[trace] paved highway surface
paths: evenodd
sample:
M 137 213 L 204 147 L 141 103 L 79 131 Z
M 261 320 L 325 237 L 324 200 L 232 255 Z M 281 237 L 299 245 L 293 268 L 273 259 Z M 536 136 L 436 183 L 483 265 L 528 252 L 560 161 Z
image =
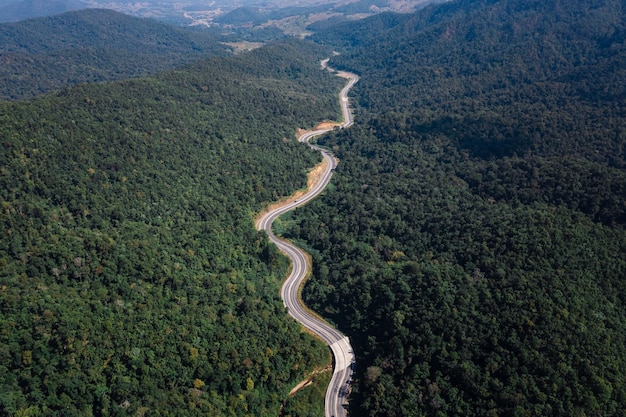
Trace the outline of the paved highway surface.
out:
M 328 183 L 337 164 L 337 160 L 329 151 L 310 145 L 314 149 L 319 150 L 326 161 L 326 168 L 320 181 L 302 197 L 295 201 L 265 214 L 257 223 L 257 229 L 265 231 L 273 243 L 292 260 L 293 267 L 281 290 L 281 295 L 290 315 L 325 341 L 330 347 L 334 356 L 334 373 L 326 393 L 325 404 L 325 417 L 342 417 L 346 415 L 347 398 L 350 388 L 355 357 L 348 338 L 325 322 L 309 313 L 304 307 L 300 299 L 298 290 L 307 273 L 308 261 L 303 250 L 284 240 L 275 236 L 272 230 L 272 222 L 282 214 L 306 203 L 320 194 Z M 351 112 L 349 111 L 347 94 L 351 87 L 359 80 L 357 75 L 343 72 L 338 74 L 349 79 L 347 85 L 341 90 L 340 99 L 344 121 L 340 127 L 347 127 L 353 124 Z M 322 129 L 309 132 L 301 136 L 299 140 L 307 143 L 313 137 L 326 133 L 332 129 Z M 326 68 L 327 59 L 321 64 Z

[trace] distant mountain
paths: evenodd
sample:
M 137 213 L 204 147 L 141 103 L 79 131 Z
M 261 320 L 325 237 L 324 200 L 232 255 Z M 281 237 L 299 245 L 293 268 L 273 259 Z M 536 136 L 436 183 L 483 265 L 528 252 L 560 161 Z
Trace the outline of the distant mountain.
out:
M 148 75 L 164 69 L 176 67 L 210 55 L 226 54 L 228 49 L 208 34 L 168 25 L 151 20 L 132 17 L 111 10 L 95 9 L 85 9 L 56 16 L 11 23 L 0 24 L 0 99 L 17 99 L 29 97 L 76 83 L 106 81 Z
M 308 34 L 306 27 L 314 22 L 330 20 L 335 21 L 360 19 L 387 11 L 410 13 L 432 2 L 441 2 L 442 0 L 316 0 L 303 1 L 283 0 L 274 1 L 216 0 L 210 2 L 202 0 L 191 0 L 184 2 L 149 1 L 133 2 L 114 0 L 85 0 L 89 7 L 113 9 L 133 16 L 154 18 L 163 21 L 180 25 L 223 26 L 234 28 L 250 29 L 254 32 L 262 31 L 268 27 L 278 28 L 283 33 L 294 35 Z
M 38 17 L 50 16 L 63 13 L 70 11 L 82 9 L 88 7 L 85 2 L 78 0 L 23 0 L 16 2 L 8 2 L 0 3 L 0 22 L 13 22 Z
M 221 16 L 214 20 L 214 22 L 223 24 L 240 25 L 249 23 L 253 23 L 257 24 L 263 21 L 267 20 L 266 14 L 260 8 L 256 7 L 245 6 L 236 9 Z
M 434 1 L 430 0 L 409 0 L 402 2 L 395 2 L 387 0 L 359 0 L 357 1 L 322 2 L 307 5 L 293 6 L 279 6 L 275 4 L 259 6 L 248 5 L 240 7 L 216 17 L 212 22 L 216 23 L 236 26 L 247 25 L 251 26 L 266 25 L 284 26 L 287 20 L 292 20 L 297 17 L 302 20 L 301 25 L 305 26 L 320 21 L 341 19 L 346 20 L 360 19 L 383 12 L 410 12 L 416 10 Z

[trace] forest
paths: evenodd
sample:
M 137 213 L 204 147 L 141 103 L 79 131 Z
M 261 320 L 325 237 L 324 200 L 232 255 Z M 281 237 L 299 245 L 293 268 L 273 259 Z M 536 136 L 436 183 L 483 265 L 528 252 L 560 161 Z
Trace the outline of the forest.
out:
M 278 291 L 288 268 L 287 261 L 253 225 L 254 217 L 265 205 L 304 187 L 308 170 L 320 160 L 319 155 L 295 140 L 296 129 L 341 117 L 336 96 L 344 81 L 321 69 L 319 62 L 330 52 L 313 44 L 292 40 L 233 57 L 208 59 L 150 77 L 100 84 L 83 84 L 28 100 L 0 103 L 0 312 L 0 416 L 276 416 L 288 392 L 306 373 L 329 362 L 329 351 L 286 315 Z
M 0 24 L 0 100 L 13 100 L 30 98 L 71 85 L 89 82 L 101 82 L 153 75 L 160 71 L 171 69 L 212 56 L 226 56 L 230 49 L 219 42 L 220 38 L 214 33 L 167 25 L 153 20 L 131 17 L 111 10 L 97 9 L 86 9 L 53 16 Z
M 360 416 L 620 416 L 626 407 L 626 131 L 626 32 L 623 2 L 612 0 L 476 0 L 463 0 L 429 7 L 412 15 L 384 15 L 319 30 L 313 38 L 342 52 L 331 59 L 331 65 L 358 73 L 362 77 L 353 90 L 357 125 L 319 140 L 335 151 L 340 161 L 328 193 L 281 222 L 285 235 L 305 246 L 313 255 L 314 271 L 302 294 L 307 304 L 337 324 L 352 340 L 358 363 L 349 414 Z
M 255 232 L 253 218 L 264 206 L 304 186 L 307 172 L 320 158 L 293 139 L 296 129 L 339 118 L 337 95 L 343 81 L 320 69 L 319 60 L 332 55 L 331 65 L 361 75 L 351 94 L 356 124 L 318 140 L 333 149 L 340 161 L 329 187 L 318 199 L 280 220 L 277 228 L 311 252 L 314 270 L 302 292 L 306 303 L 349 335 L 358 360 L 349 411 L 352 416 L 621 416 L 626 406 L 626 15 L 621 0 L 458 0 L 430 6 L 410 15 L 385 13 L 359 21 L 318 23 L 311 42 L 285 40 L 239 56 L 224 56 L 224 48 L 202 34 L 155 27 L 153 23 L 98 11 L 0 27 L 2 69 L 24 77 L 1 76 L 4 102 L 0 102 L 0 392 L 0 416 L 276 416 L 282 403 L 284 416 L 313 415 L 319 409 L 305 404 L 323 398 L 320 388 L 284 402 L 290 389 L 312 370 L 329 364 L 329 351 L 287 317 L 277 291 L 289 266 L 263 233 Z M 136 26 L 135 44 L 118 37 L 125 25 Z M 26 49 L 13 41 L 35 35 Z M 57 37 L 64 26 L 77 28 L 78 32 Z M 102 74 L 116 74 L 125 81 L 112 82 Z M 44 63 L 52 78 L 39 79 Z

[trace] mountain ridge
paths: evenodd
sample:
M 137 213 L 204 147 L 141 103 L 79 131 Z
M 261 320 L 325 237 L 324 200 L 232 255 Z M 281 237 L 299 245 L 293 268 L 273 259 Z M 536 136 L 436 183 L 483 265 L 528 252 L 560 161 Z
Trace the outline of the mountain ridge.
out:
M 0 60 L 5 64 L 0 67 L 0 98 L 13 100 L 26 98 L 81 82 L 98 82 L 150 75 L 162 70 L 179 66 L 213 55 L 227 55 L 231 50 L 209 34 L 164 24 L 153 20 L 137 18 L 106 9 L 85 9 L 50 17 L 44 17 L 17 22 L 0 24 Z

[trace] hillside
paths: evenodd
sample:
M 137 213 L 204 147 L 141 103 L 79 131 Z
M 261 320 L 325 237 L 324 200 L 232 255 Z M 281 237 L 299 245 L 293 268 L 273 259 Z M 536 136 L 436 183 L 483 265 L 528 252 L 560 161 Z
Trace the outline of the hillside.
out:
M 307 43 L 291 42 L 271 46 L 235 57 L 205 60 L 183 69 L 161 73 L 154 77 L 95 85 L 81 85 L 28 101 L 0 103 L 0 234 L 0 374 L 0 416 L 29 415 L 64 416 L 100 415 L 223 416 L 275 416 L 283 399 L 309 368 L 328 362 L 328 351 L 286 316 L 278 290 L 288 266 L 264 235 L 255 231 L 252 217 L 265 205 L 305 185 L 307 171 L 320 157 L 295 140 L 295 129 L 338 117 L 337 94 L 342 81 L 319 68 L 320 59 L 327 53 Z
M 330 19 L 341 20 L 350 20 L 359 19 L 386 11 L 409 13 L 415 11 L 434 0 L 281 0 L 271 2 L 243 0 L 214 0 L 209 2 L 201 0 L 190 0 L 183 2 L 155 1 L 131 2 L 120 0 L 84 0 L 91 7 L 107 8 L 138 17 L 148 17 L 185 26 L 198 25 L 212 27 L 224 25 L 230 31 L 235 28 L 251 29 L 255 32 L 263 27 L 281 28 L 285 33 L 305 32 L 307 26 L 317 21 Z
M 102 9 L 87 9 L 50 17 L 33 19 L 19 22 L 0 24 L 0 99 L 11 100 L 28 98 L 67 86 L 84 82 L 97 82 L 124 79 L 149 75 L 165 69 L 178 67 L 190 62 L 213 55 L 225 55 L 228 49 L 208 34 L 167 25 L 148 19 L 141 19 Z
M 420 9 L 434 0 L 415 0 L 399 1 L 377 0 L 346 0 L 348 1 L 314 2 L 309 5 L 296 6 L 292 5 L 263 4 L 263 6 L 244 6 L 213 17 L 206 21 L 215 24 L 242 29 L 249 32 L 248 36 L 257 36 L 270 28 L 279 29 L 286 35 L 305 37 L 320 29 L 333 26 L 339 22 L 352 21 L 391 11 L 408 13 Z
M 335 188 L 281 225 L 310 247 L 317 267 L 303 294 L 307 303 L 339 324 L 351 337 L 359 363 L 350 414 L 373 416 L 457 416 L 520 415 L 545 416 L 621 415 L 626 403 L 626 327 L 626 132 L 625 13 L 621 1 L 464 0 L 431 7 L 406 17 L 387 14 L 322 31 L 315 38 L 342 51 L 330 64 L 360 73 L 361 79 L 354 89 L 359 124 L 322 142 L 334 148 L 341 161 L 333 181 Z

